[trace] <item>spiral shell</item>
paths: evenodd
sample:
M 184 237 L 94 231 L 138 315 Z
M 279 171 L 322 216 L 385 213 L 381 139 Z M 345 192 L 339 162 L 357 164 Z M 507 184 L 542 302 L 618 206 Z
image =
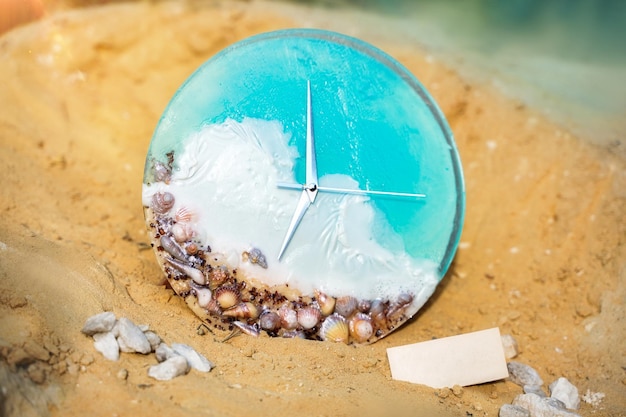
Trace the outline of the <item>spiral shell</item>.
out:
M 241 299 L 241 295 L 239 290 L 234 286 L 230 285 L 226 285 L 216 289 L 214 296 L 217 301 L 222 309 L 228 309 L 238 304 Z
M 335 306 L 336 301 L 335 298 L 329 296 L 319 291 L 315 291 L 315 295 L 320 308 L 320 310 L 323 316 L 327 316 L 333 313 Z
M 322 323 L 320 330 L 320 335 L 323 341 L 343 342 L 347 344 L 349 339 L 349 327 L 345 318 L 337 313 L 334 313 L 326 318 Z
M 162 192 L 157 192 L 152 196 L 151 203 L 151 207 L 154 212 L 160 214 L 164 214 L 168 212 L 174 205 L 175 201 L 173 194 L 166 192 L 160 193 Z
M 180 272 L 186 275 L 193 280 L 196 284 L 201 285 L 206 285 L 206 280 L 204 274 L 199 270 L 174 259 L 166 258 L 166 261 L 173 267 Z
M 257 324 L 252 324 L 252 325 L 242 322 L 238 321 L 234 321 L 233 324 L 234 325 L 245 334 L 255 337 L 258 337 L 260 333 L 259 328 Z
M 159 181 L 168 183 L 171 178 L 171 171 L 168 166 L 159 161 L 154 161 L 153 164 L 154 175 L 156 180 Z
M 261 315 L 259 319 L 260 328 L 269 332 L 274 332 L 280 329 L 281 325 L 281 321 L 280 317 L 277 313 L 269 311 L 264 311 Z
M 259 313 L 257 306 L 249 302 L 245 302 L 236 305 L 224 311 L 223 311 L 222 315 L 229 317 L 238 318 L 253 319 L 258 317 Z
M 206 309 L 209 305 L 212 300 L 212 294 L 211 290 L 205 287 L 197 287 L 193 289 L 196 295 L 197 299 L 197 301 L 199 306 Z
M 278 314 L 280 318 L 282 327 L 287 330 L 291 330 L 295 329 L 298 325 L 297 315 L 296 311 L 289 307 L 285 305 L 278 310 Z
M 346 318 L 350 317 L 356 310 L 358 306 L 358 301 L 355 297 L 349 296 L 338 297 L 335 304 L 335 312 L 341 315 Z
M 349 322 L 349 331 L 352 338 L 358 343 L 362 343 L 367 341 L 373 334 L 374 330 L 371 319 L 367 314 L 361 313 L 356 313 Z
M 319 309 L 312 306 L 308 306 L 297 310 L 297 320 L 300 325 L 303 329 L 308 330 L 314 328 L 319 322 L 321 318 L 321 313 Z
M 160 236 L 160 243 L 164 250 L 168 253 L 174 258 L 180 261 L 187 262 L 187 254 L 173 239 L 166 235 Z
M 186 223 L 190 222 L 193 218 L 194 217 L 194 213 L 187 207 L 183 206 L 176 211 L 175 216 L 175 221 L 178 223 Z

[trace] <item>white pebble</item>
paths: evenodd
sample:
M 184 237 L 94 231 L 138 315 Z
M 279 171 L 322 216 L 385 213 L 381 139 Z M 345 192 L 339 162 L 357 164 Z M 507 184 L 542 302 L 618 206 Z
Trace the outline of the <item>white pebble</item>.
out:
M 161 381 L 170 380 L 178 376 L 186 374 L 189 370 L 189 365 L 184 357 L 180 356 L 174 356 L 159 364 L 151 366 L 148 370 L 148 375 L 153 378 Z
M 511 359 L 516 357 L 519 353 L 518 345 L 517 342 L 513 336 L 508 334 L 504 334 L 506 335 L 501 335 L 501 339 L 506 359 Z
M 87 319 L 81 331 L 83 333 L 87 335 L 91 336 L 97 333 L 103 333 L 111 331 L 116 323 L 116 319 L 114 313 L 110 312 L 104 312 L 95 315 Z
M 527 365 L 517 362 L 512 361 L 512 362 L 507 363 L 507 366 L 510 376 L 509 375 L 511 381 L 523 387 L 524 385 L 539 386 L 543 385 L 543 381 L 535 369 Z
M 191 347 L 187 345 L 183 344 L 174 343 L 171 348 L 177 353 L 184 357 L 192 368 L 197 370 L 201 372 L 209 372 L 215 365 L 207 359 L 207 358 L 200 354 Z
M 552 398 L 556 398 L 564 403 L 566 408 L 575 410 L 579 408 L 580 402 L 579 394 L 577 388 L 572 384 L 564 377 L 560 377 L 549 385 L 550 392 Z
M 588 404 L 592 405 L 593 407 L 597 407 L 601 403 L 605 396 L 605 393 L 601 392 L 593 392 L 589 389 L 588 388 L 586 392 L 582 397 L 583 401 L 584 401 Z
M 531 417 L 530 411 L 520 406 L 516 405 L 509 404 L 505 404 L 500 408 L 498 416 L 501 417 Z
M 155 333 L 151 331 L 144 331 L 144 334 L 149 342 L 151 347 L 151 351 L 155 351 L 157 347 L 161 344 L 161 338 Z
M 151 353 L 152 349 L 150 343 L 140 328 L 127 318 L 120 318 L 115 326 L 118 336 L 118 343 L 122 351 L 131 353 L 135 352 L 145 354 Z
M 533 385 L 524 385 L 523 388 L 524 393 L 528 394 L 531 393 L 538 395 L 538 396 L 543 398 L 547 397 L 547 396 L 542 389 L 541 386 Z
M 518 405 L 530 411 L 531 416 L 536 417 L 581 417 L 577 414 L 555 406 L 551 398 L 542 398 L 532 393 L 530 394 L 521 394 L 516 397 L 513 402 L 513 405 Z
M 95 349 L 101 353 L 106 359 L 114 361 L 118 360 L 120 355 L 119 350 L 119 346 L 115 337 L 112 332 L 106 332 L 104 333 L 97 333 L 93 335 Z
M 155 354 L 157 361 L 162 362 L 163 362 L 172 357 L 177 356 L 179 355 L 165 343 L 161 343 L 155 350 Z

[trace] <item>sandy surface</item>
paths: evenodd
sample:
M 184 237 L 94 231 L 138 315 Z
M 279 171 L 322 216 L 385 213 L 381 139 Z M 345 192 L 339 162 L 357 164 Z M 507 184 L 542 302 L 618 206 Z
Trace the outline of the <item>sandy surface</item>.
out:
M 8 415 L 196 416 L 283 415 L 349 416 L 354 415 L 495 416 L 500 406 L 511 401 L 522 389 L 507 380 L 465 388 L 455 394 L 391 380 L 385 348 L 496 326 L 517 339 L 522 353 L 515 359 L 535 367 L 546 383 L 564 375 L 580 390 L 607 394 L 597 406 L 582 403 L 580 414 L 617 416 L 626 410 L 625 339 L 626 172 L 624 161 L 583 142 L 516 102 L 503 98 L 485 85 L 470 85 L 423 51 L 401 43 L 368 38 L 404 63 L 431 91 L 451 123 L 464 165 L 467 188 L 467 216 L 460 249 L 450 270 L 427 306 L 410 323 L 373 346 L 357 347 L 297 340 L 239 337 L 223 342 L 213 335 L 197 335 L 198 320 L 179 298 L 166 288 L 146 234 L 140 199 L 144 159 L 154 126 L 169 99 L 185 78 L 212 54 L 235 41 L 258 32 L 306 24 L 292 13 L 281 14 L 278 6 L 264 9 L 259 3 L 197 6 L 139 3 L 53 15 L 36 24 L 11 31 L 0 38 L 0 211 L 0 382 L 4 389 L 0 399 Z M 105 310 L 148 324 L 166 341 L 190 344 L 218 365 L 209 375 L 194 372 L 166 383 L 148 378 L 146 369 L 156 362 L 153 355 L 123 354 L 119 362 L 106 361 L 79 330 L 87 317 Z M 117 375 L 122 368 L 129 372 L 126 380 Z

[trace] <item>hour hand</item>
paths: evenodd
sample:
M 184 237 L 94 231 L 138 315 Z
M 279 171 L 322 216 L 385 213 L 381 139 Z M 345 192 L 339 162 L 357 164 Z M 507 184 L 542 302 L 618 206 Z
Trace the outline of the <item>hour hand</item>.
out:
M 312 204 L 313 200 L 309 194 L 309 190 L 305 189 L 302 192 L 295 211 L 293 215 L 289 226 L 286 233 L 281 247 L 278 256 L 278 260 L 280 260 L 283 254 L 294 234 L 305 213 L 311 204 Z

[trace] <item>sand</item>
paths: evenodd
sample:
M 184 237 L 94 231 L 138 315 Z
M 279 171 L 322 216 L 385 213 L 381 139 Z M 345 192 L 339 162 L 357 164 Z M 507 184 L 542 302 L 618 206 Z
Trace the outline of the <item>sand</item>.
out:
M 583 402 L 581 415 L 619 416 L 626 408 L 625 341 L 624 311 L 626 271 L 626 166 L 606 149 L 594 147 L 516 101 L 502 96 L 488 85 L 470 84 L 426 51 L 383 38 L 367 38 L 406 65 L 434 95 L 452 126 L 464 166 L 467 190 L 467 216 L 460 247 L 452 266 L 426 307 L 400 330 L 370 346 L 359 347 L 317 342 L 239 336 L 223 342 L 218 335 L 198 335 L 199 322 L 187 306 L 166 287 L 145 230 L 141 204 L 142 173 L 147 147 L 159 116 L 178 86 L 208 57 L 233 42 L 258 32 L 310 24 L 306 14 L 282 13 L 280 4 L 244 3 L 153 3 L 141 2 L 49 14 L 44 20 L 11 31 L 0 37 L 0 161 L 0 380 L 3 387 L 0 403 L 7 415 L 195 416 L 286 415 L 349 416 L 353 415 L 496 416 L 500 407 L 522 392 L 520 387 L 505 380 L 448 392 L 391 380 L 385 348 L 497 326 L 517 339 L 522 353 L 515 359 L 535 367 L 547 384 L 564 375 L 582 392 L 602 392 L 607 396 L 594 406 Z M 108 361 L 94 350 L 92 340 L 79 332 L 87 317 L 106 310 L 148 325 L 166 341 L 190 344 L 218 366 L 207 375 L 195 371 L 166 383 L 148 378 L 146 369 L 157 362 L 153 355 L 123 354 L 118 362 Z

